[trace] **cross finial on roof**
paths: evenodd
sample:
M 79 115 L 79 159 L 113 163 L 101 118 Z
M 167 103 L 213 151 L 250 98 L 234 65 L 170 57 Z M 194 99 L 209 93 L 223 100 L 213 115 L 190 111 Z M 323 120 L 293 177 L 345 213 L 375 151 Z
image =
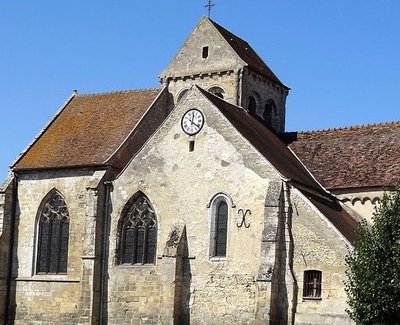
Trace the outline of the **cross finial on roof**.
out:
M 208 16 L 210 19 L 211 10 L 213 6 L 214 8 L 215 4 L 210 0 L 209 0 L 207 4 L 203 6 L 208 9 Z

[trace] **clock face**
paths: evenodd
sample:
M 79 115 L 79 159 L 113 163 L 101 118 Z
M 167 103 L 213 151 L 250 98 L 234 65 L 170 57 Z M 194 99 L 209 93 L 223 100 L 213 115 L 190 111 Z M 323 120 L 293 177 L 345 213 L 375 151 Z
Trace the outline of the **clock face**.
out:
M 189 109 L 183 116 L 181 121 L 181 125 L 184 132 L 189 135 L 193 135 L 198 133 L 201 129 L 204 123 L 204 119 L 203 115 L 199 110 L 195 109 Z

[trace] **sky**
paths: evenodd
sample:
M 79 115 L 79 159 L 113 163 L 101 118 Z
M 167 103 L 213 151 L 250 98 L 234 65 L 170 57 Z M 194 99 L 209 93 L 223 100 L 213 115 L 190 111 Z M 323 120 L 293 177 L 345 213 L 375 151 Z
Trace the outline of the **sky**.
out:
M 201 17 L 208 12 L 203 6 L 208 0 L 147 0 L 143 1 L 127 0 L 70 0 L 66 1 L 42 0 L 0 0 L 0 184 L 6 176 L 8 167 L 27 146 L 75 89 L 80 93 L 90 93 L 159 87 L 158 76 L 172 58 Z M 214 0 L 216 5 L 211 12 L 211 18 L 237 35 L 247 40 L 285 85 L 291 88 L 287 101 L 286 130 L 293 131 L 321 129 L 399 120 L 400 98 L 400 1 L 396 0 L 329 0 Z

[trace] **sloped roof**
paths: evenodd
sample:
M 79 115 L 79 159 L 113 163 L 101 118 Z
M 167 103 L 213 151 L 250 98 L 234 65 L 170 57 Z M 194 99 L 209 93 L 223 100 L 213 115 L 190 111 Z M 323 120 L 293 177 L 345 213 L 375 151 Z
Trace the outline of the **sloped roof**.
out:
M 338 203 L 319 196 L 313 195 L 309 193 L 303 192 L 304 195 L 308 197 L 312 204 L 330 221 L 351 244 L 355 243 L 357 229 L 359 228 L 359 223 L 343 209 L 341 205 Z
M 200 88 L 199 89 L 224 115 L 233 125 L 283 176 L 284 176 L 297 183 L 319 192 L 325 192 L 322 188 L 314 179 L 298 159 L 293 154 L 283 142 L 269 129 L 254 117 L 249 114 L 245 109 L 235 106 Z
M 210 19 L 209 19 L 214 26 L 244 62 L 246 62 L 249 68 L 254 71 L 274 82 L 288 89 L 278 78 L 265 63 L 261 58 L 247 42 L 236 35 L 232 33 L 217 23 Z
M 323 189 L 320 184 L 316 181 L 282 140 L 259 121 L 248 113 L 242 108 L 235 106 L 204 90 L 198 87 L 199 89 L 221 112 L 244 137 L 285 177 L 290 178 L 292 184 L 299 189 L 314 205 L 342 234 L 350 243 L 354 243 L 356 230 L 358 226 L 357 222 L 345 211 L 337 200 Z
M 292 133 L 292 141 L 289 146 L 319 181 L 328 189 L 335 189 L 369 187 L 394 186 L 400 181 L 400 121 L 395 122 L 316 131 Z
M 104 165 L 107 160 L 123 142 L 159 94 L 162 89 L 146 89 L 144 90 L 132 90 L 116 92 L 93 94 L 83 94 L 75 95 L 47 127 L 38 138 L 17 161 L 14 165 L 16 170 L 27 169 L 60 168 L 82 166 Z

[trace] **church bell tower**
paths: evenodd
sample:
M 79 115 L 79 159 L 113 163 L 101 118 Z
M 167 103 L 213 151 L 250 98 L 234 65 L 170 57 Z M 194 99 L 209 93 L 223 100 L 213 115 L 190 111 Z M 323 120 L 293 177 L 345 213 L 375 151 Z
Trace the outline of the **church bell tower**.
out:
M 159 76 L 161 83 L 167 86 L 173 97 L 175 105 L 180 101 L 191 86 L 195 84 L 232 104 L 243 107 L 251 114 L 278 133 L 284 132 L 285 126 L 285 104 L 289 89 L 275 75 L 251 47 L 248 43 L 207 17 L 203 17 L 183 44 L 167 67 Z

